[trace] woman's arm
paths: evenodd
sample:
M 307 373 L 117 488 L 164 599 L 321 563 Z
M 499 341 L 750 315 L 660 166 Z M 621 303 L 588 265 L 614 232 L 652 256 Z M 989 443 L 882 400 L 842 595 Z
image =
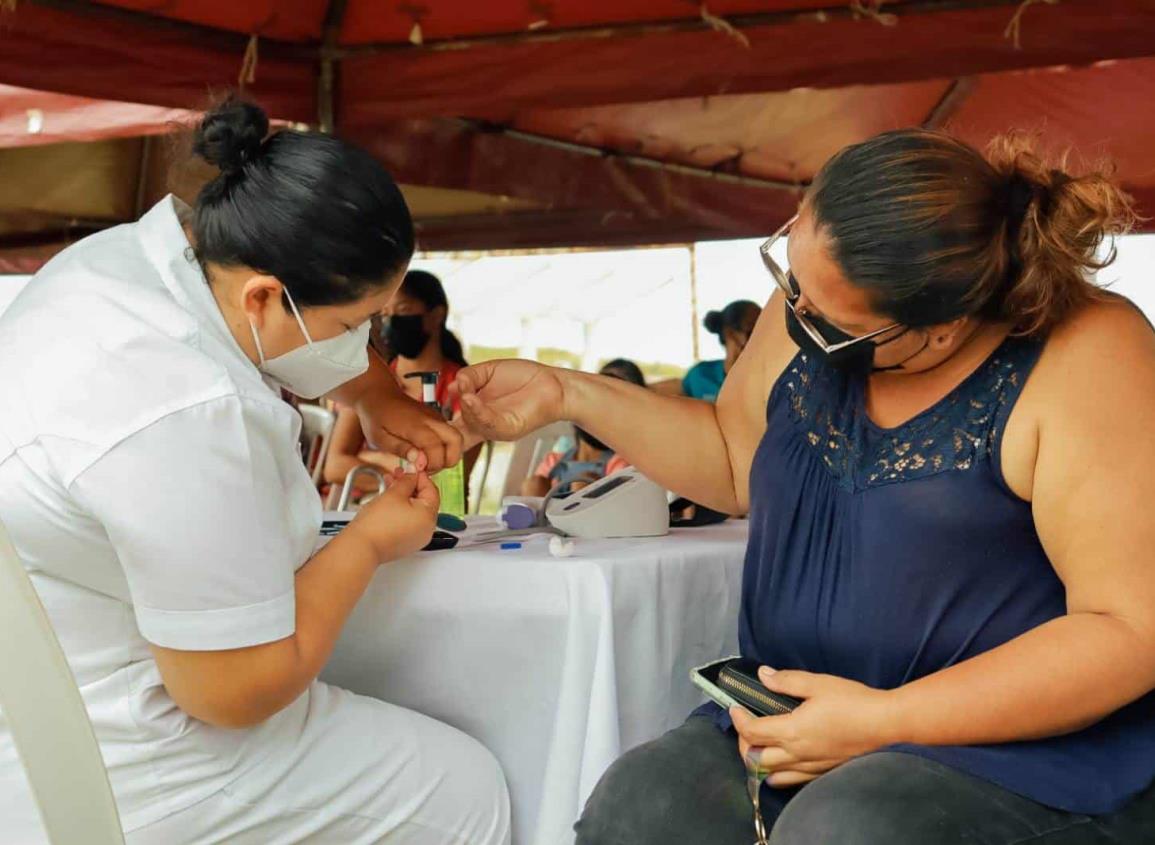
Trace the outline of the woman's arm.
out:
M 395 477 L 389 490 L 364 508 L 353 522 L 308 562 L 295 575 L 296 628 L 292 637 L 252 647 L 219 651 L 187 651 L 151 646 L 167 691 L 180 708 L 193 717 L 220 727 L 239 728 L 255 725 L 292 703 L 320 673 L 351 611 L 382 561 L 399 559 L 421 548 L 432 534 L 439 504 L 436 488 L 424 473 Z
M 680 397 L 665 396 L 618 379 L 555 369 L 520 361 L 491 362 L 461 371 L 453 390 L 461 393 L 464 422 L 476 436 L 491 439 L 514 439 L 561 418 L 577 423 L 662 486 L 720 511 L 744 513 L 748 505 L 748 478 L 753 455 L 765 429 L 765 406 L 771 387 L 797 350 L 785 332 L 782 303 L 778 294 L 765 309 L 746 350 L 731 371 L 716 405 Z
M 894 693 L 895 721 L 904 725 L 903 739 L 930 744 L 988 743 L 1061 734 L 1087 726 L 1155 688 L 1155 482 L 1155 334 L 1129 304 L 1110 304 L 1091 308 L 1054 336 L 1036 372 L 1041 378 L 1028 386 L 1042 408 L 1032 494 L 1036 528 L 1050 560 L 1066 588 L 1068 613 L 974 659 L 909 684 Z

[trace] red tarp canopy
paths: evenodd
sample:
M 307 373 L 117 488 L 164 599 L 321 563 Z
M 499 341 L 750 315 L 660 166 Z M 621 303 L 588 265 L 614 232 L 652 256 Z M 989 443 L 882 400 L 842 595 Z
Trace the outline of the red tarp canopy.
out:
M 14 11 L 0 14 L 0 83 L 87 98 L 147 104 L 160 109 L 63 98 L 32 104 L 26 91 L 0 89 L 0 145 L 15 147 L 66 139 L 141 145 L 138 136 L 166 130 L 174 109 L 197 109 L 251 68 L 249 91 L 279 119 L 323 125 L 370 148 L 409 188 L 426 248 L 484 248 L 653 242 L 764 234 L 793 211 L 800 191 L 829 155 L 846 144 L 898 126 L 944 125 L 978 145 L 1011 126 L 1042 132 L 1049 147 L 1116 159 L 1120 177 L 1149 216 L 1155 216 L 1155 111 L 1155 0 L 936 0 L 846 3 L 817 0 L 419 0 L 383 4 L 376 0 L 183 0 L 94 3 L 18 0 Z M 126 218 L 164 186 L 154 178 L 156 144 L 123 153 L 140 155 Z M 0 249 L 44 249 L 50 234 L 33 238 L 10 222 L 0 223 Z M 95 227 L 126 212 L 124 204 L 85 219 Z M 12 168 L 9 150 L 0 152 L 0 180 Z M 40 208 L 33 231 L 53 231 Z M 47 174 L 60 181 L 62 170 L 48 165 Z

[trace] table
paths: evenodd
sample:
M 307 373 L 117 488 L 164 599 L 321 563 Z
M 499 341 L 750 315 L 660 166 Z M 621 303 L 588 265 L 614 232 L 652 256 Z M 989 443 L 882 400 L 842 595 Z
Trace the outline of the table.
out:
M 676 530 L 667 538 L 579 541 L 573 558 L 550 558 L 544 538 L 534 537 L 521 550 L 500 550 L 494 545 L 423 554 L 381 568 L 350 620 L 322 678 L 331 683 L 423 712 L 461 729 L 481 741 L 502 763 L 511 792 L 514 845 L 556 845 L 573 841 L 572 826 L 602 773 L 624 752 L 680 724 L 703 699 L 687 678 L 691 667 L 736 652 L 739 593 L 747 523 L 735 521 L 716 526 Z

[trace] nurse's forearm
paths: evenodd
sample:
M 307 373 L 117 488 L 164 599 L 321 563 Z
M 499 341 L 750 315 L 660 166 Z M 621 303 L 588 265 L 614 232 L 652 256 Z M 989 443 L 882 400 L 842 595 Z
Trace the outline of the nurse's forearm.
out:
M 1073 613 L 1051 621 L 985 653 L 892 691 L 886 731 L 889 741 L 931 745 L 986 744 L 1047 737 L 1075 731 L 1097 721 L 1150 690 L 1155 683 L 1155 647 L 1124 620 L 1102 613 Z
M 714 405 L 693 399 L 663 395 L 618 379 L 565 371 L 561 376 L 564 388 L 565 416 L 606 444 L 657 483 L 699 503 L 723 512 L 740 513 L 745 510 L 745 495 L 736 488 L 734 466 Z
M 341 385 L 328 393 L 325 397 L 347 407 L 354 407 L 366 396 L 370 394 L 387 397 L 408 398 L 386 362 L 370 348 L 369 353 L 369 368 L 361 375 Z
M 379 564 L 373 547 L 351 531 L 340 534 L 298 571 L 295 577 L 296 605 L 296 631 L 291 637 L 271 643 L 225 651 L 187 652 L 153 647 L 165 686 L 173 700 L 190 716 L 220 727 L 241 728 L 258 724 L 296 700 L 319 674 L 329 657 L 349 614 L 364 592 Z

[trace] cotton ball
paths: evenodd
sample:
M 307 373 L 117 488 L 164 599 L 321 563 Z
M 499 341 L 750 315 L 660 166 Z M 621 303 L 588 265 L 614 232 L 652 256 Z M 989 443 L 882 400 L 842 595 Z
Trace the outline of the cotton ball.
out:
M 568 540 L 556 535 L 550 538 L 548 547 L 551 555 L 556 558 L 563 558 L 571 556 L 574 551 L 575 545 L 572 540 Z

